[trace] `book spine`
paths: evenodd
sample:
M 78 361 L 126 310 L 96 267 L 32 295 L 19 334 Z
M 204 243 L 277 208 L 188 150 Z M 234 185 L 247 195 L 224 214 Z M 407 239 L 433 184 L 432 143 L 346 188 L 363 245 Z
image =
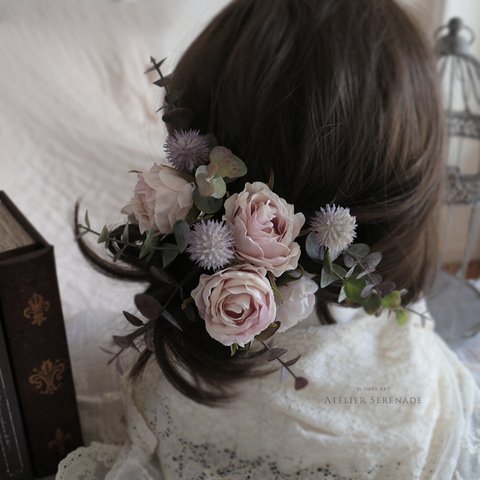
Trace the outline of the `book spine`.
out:
M 30 458 L 15 385 L 12 373 L 6 344 L 3 331 L 0 323 L 0 478 L 3 480 L 34 480 L 30 462 Z
M 56 472 L 59 461 L 68 453 L 82 444 L 82 440 L 62 312 L 56 276 L 53 247 L 47 246 L 33 253 L 0 262 L 0 304 L 7 345 L 22 412 L 35 475 L 39 477 L 50 475 Z

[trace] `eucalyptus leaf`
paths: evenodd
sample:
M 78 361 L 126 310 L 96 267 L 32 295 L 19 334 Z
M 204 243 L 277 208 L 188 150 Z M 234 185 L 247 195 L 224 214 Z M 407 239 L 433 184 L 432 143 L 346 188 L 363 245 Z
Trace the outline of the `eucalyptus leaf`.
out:
M 382 260 L 382 256 L 381 252 L 372 252 L 365 257 L 362 262 L 366 269 L 370 269 L 373 271 L 381 261 Z
M 353 244 L 349 246 L 346 253 L 347 253 L 356 259 L 362 259 L 366 257 L 369 253 L 370 252 L 370 248 L 367 244 Z
M 153 249 L 157 246 L 158 242 L 158 237 L 155 232 L 154 230 L 149 230 L 148 232 L 145 240 L 140 251 L 139 258 L 141 259 L 145 257 L 150 254 Z
M 180 253 L 184 252 L 188 244 L 190 233 L 190 227 L 188 223 L 184 220 L 177 220 L 174 225 L 173 230 L 174 236 Z
M 361 295 L 361 291 L 362 292 L 366 285 L 365 280 L 352 277 L 350 277 L 345 280 L 344 287 L 346 296 L 349 300 L 353 302 L 362 304 L 364 300 Z
M 85 213 L 85 223 L 88 228 L 91 228 L 88 212 L 88 210 L 86 210 Z
M 338 278 L 336 274 L 332 272 L 327 272 L 326 268 L 322 268 L 321 274 L 320 285 L 321 288 L 325 288 L 332 284 L 333 283 L 338 280 Z
M 368 281 L 374 285 L 379 285 L 382 281 L 382 277 L 380 274 L 376 273 L 371 273 L 368 278 Z
M 332 264 L 332 270 L 339 278 L 343 280 L 346 276 L 347 275 L 347 271 L 342 267 L 341 266 L 336 264 Z
M 271 323 L 270 323 L 267 328 L 260 333 L 258 334 L 254 337 L 256 341 L 260 342 L 265 341 L 274 335 L 280 326 L 280 322 L 279 321 L 275 321 Z
M 346 295 L 344 287 L 342 286 L 340 290 L 338 299 L 338 303 L 341 303 L 347 298 Z
M 325 248 L 318 243 L 315 239 L 315 232 L 311 232 L 306 236 L 305 247 L 308 256 L 314 261 L 318 263 L 323 262 L 325 254 Z
M 354 268 L 357 263 L 357 260 L 352 256 L 347 253 L 344 253 L 343 255 L 344 263 L 347 268 Z
M 193 192 L 193 200 L 196 207 L 202 212 L 209 214 L 213 214 L 220 210 L 223 205 L 223 199 L 219 199 L 211 197 L 205 197 L 201 196 L 197 188 L 195 188 Z
M 161 254 L 162 256 L 162 264 L 163 268 L 165 268 L 169 266 L 176 258 L 177 257 L 179 252 L 175 247 L 175 249 L 171 248 L 173 249 L 168 249 L 162 250 Z
M 97 240 L 97 243 L 103 243 L 108 241 L 110 236 L 109 230 L 108 230 L 107 226 L 103 226 L 103 227 L 99 236 Z
M 127 222 L 124 227 L 124 229 L 121 236 L 121 242 L 126 243 L 130 242 L 129 241 L 129 226 L 128 222 Z
M 237 351 L 239 347 L 238 344 L 234 343 L 230 345 L 231 355 L 232 356 L 234 356 Z
M 153 329 L 150 328 L 150 329 L 145 332 L 144 336 L 144 340 L 146 348 L 150 351 L 153 352 L 155 351 L 153 336 Z
M 371 284 L 367 284 L 365 288 L 362 290 L 361 294 L 362 298 L 366 299 L 368 297 L 375 287 L 375 285 Z
M 289 373 L 287 369 L 283 366 L 282 365 L 280 372 L 280 383 L 282 382 L 288 377 Z
M 382 296 L 386 296 L 387 295 L 396 289 L 396 285 L 394 282 L 390 281 L 386 281 L 377 285 L 377 289 Z
M 210 164 L 215 170 L 218 177 L 226 177 L 232 179 L 244 176 L 247 172 L 247 167 L 243 161 L 232 153 L 228 148 L 221 146 L 215 146 L 210 153 Z

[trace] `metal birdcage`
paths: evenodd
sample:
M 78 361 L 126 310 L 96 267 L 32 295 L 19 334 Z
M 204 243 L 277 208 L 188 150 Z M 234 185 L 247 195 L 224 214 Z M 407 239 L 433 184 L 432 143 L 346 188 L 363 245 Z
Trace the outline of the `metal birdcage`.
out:
M 451 344 L 477 333 L 480 329 L 480 299 L 479 280 L 474 281 L 470 278 L 480 257 L 480 61 L 471 54 L 470 50 L 475 38 L 474 32 L 460 18 L 452 18 L 447 25 L 440 27 L 435 34 L 439 70 L 441 75 L 447 124 L 448 144 L 448 179 L 444 209 L 442 260 L 444 266 L 450 264 L 450 275 L 443 271 L 438 274 L 433 295 L 427 299 L 430 310 L 436 320 L 438 332 Z
M 466 278 L 469 264 L 477 256 L 480 243 L 480 61 L 469 52 L 475 37 L 473 31 L 458 18 L 454 18 L 437 31 L 436 51 L 439 58 L 439 66 L 442 77 L 444 90 L 449 140 L 448 171 L 448 183 L 446 199 L 447 209 L 446 234 L 450 237 L 453 216 L 461 211 L 468 221 L 465 227 L 465 243 L 458 276 Z

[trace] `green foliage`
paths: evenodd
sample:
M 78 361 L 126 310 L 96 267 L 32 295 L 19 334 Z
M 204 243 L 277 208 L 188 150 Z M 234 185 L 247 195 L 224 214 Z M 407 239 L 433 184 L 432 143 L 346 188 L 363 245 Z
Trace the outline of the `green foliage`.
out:
M 363 305 L 365 311 L 369 314 L 375 314 L 379 312 L 381 310 L 382 306 L 382 300 L 379 294 L 375 292 L 373 292 L 364 300 Z
M 363 304 L 364 300 L 361 294 L 366 285 L 365 279 L 361 279 L 350 277 L 345 280 L 344 287 L 345 294 L 347 299 L 354 303 Z
M 401 296 L 400 291 L 396 290 L 383 297 L 382 300 L 382 304 L 385 308 L 390 309 L 395 309 L 400 307 L 401 305 Z
M 255 336 L 254 339 L 258 342 L 266 341 L 267 340 L 274 335 L 280 326 L 280 322 L 279 321 L 275 321 L 270 324 L 267 328 L 260 333 Z
M 97 240 L 97 243 L 103 243 L 108 242 L 109 238 L 110 238 L 110 234 L 108 229 L 107 226 L 103 226 L 103 227 L 99 236 Z
M 408 312 L 405 309 L 401 308 L 400 308 L 395 311 L 397 323 L 400 325 L 404 325 L 408 322 L 409 316 Z
M 315 236 L 314 232 L 310 232 L 306 238 L 305 244 L 305 248 L 308 256 L 314 261 L 318 263 L 322 263 L 324 259 L 325 253 L 325 249 L 323 246 L 319 245 L 317 241 L 315 240 Z
M 187 247 L 190 234 L 190 227 L 188 223 L 184 220 L 179 220 L 175 222 L 173 229 L 175 240 L 177 244 L 179 253 L 183 253 Z
M 194 205 L 202 212 L 209 214 L 214 214 L 222 208 L 223 204 L 223 199 L 219 199 L 211 197 L 205 197 L 200 194 L 198 187 L 196 187 L 193 192 L 193 197 Z

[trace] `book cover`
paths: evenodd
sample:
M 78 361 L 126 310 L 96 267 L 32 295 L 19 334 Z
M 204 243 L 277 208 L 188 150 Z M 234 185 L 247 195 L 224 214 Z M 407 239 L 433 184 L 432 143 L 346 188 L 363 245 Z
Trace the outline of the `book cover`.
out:
M 59 462 L 69 452 L 82 444 L 81 433 L 57 280 L 53 247 L 44 240 L 12 203 L 4 193 L 0 193 L 0 243 L 0 276 L 0 317 L 5 334 L 7 348 L 25 428 L 34 472 L 39 478 L 55 473 Z

